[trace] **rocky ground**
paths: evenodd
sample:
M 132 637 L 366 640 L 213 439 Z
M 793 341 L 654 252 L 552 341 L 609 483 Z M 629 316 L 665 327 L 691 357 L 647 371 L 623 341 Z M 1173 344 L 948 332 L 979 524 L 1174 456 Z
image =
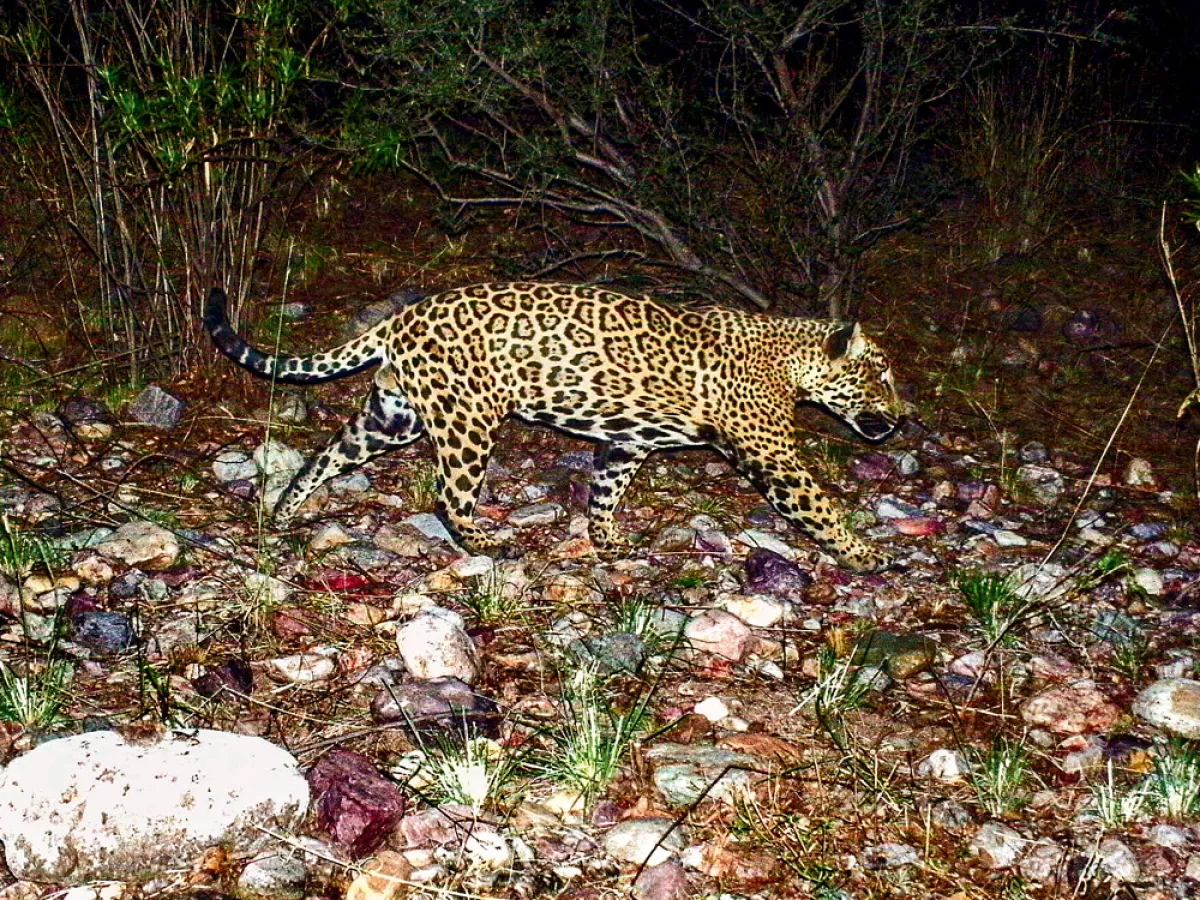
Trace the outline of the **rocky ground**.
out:
M 1196 643 L 1200 549 L 1188 499 L 1171 494 L 1145 458 L 1101 465 L 1032 441 L 1013 447 L 914 423 L 882 453 L 823 436 L 809 442 L 814 471 L 847 501 L 856 529 L 893 548 L 904 567 L 881 576 L 853 577 L 825 560 L 716 455 L 698 451 L 653 457 L 618 515 L 632 545 L 620 559 L 597 560 L 585 535 L 590 447 L 545 431 L 506 425 L 478 513 L 525 551 L 517 562 L 464 555 L 433 515 L 431 452 L 421 444 L 332 483 L 294 532 L 275 534 L 262 511 L 355 400 L 350 385 L 341 394 L 275 395 L 266 409 L 180 401 L 155 387 L 119 412 L 84 399 L 4 423 L 0 597 L 6 662 L 0 696 L 9 769 L 0 788 L 0 823 L 11 874 L 5 896 L 38 896 L 45 882 L 77 886 L 71 898 L 203 888 L 269 896 L 639 897 L 1194 897 L 1200 892 L 1200 689 Z M 83 805 L 64 826 L 62 803 Z

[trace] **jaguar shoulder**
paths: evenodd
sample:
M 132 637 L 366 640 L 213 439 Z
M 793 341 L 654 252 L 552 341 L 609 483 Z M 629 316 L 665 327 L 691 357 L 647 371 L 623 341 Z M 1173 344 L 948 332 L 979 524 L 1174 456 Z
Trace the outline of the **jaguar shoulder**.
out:
M 869 442 L 883 441 L 895 432 L 902 412 L 888 361 L 880 347 L 855 324 L 776 317 L 717 307 L 685 308 L 592 286 L 534 283 L 492 283 L 451 290 L 412 303 L 358 337 L 333 349 L 307 356 L 274 356 L 254 348 L 233 331 L 227 318 L 224 292 L 212 289 L 203 320 L 219 350 L 256 375 L 286 383 L 309 384 L 337 379 L 376 365 L 374 384 L 361 410 L 294 479 L 276 505 L 276 522 L 285 526 L 320 484 L 427 433 L 437 451 L 443 511 L 464 542 L 475 551 L 498 548 L 473 517 L 497 425 L 510 414 L 599 442 L 589 504 L 592 541 L 601 550 L 614 540 L 613 513 L 644 459 L 655 450 L 705 443 L 719 450 L 752 479 L 781 514 L 849 568 L 866 572 L 886 567 L 889 557 L 848 530 L 839 504 L 822 490 L 801 462 L 795 427 L 796 404 L 813 403 L 838 417 Z

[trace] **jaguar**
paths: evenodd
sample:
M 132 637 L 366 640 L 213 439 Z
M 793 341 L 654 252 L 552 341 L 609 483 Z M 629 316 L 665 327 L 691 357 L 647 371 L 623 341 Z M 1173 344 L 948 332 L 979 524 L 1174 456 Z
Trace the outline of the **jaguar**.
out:
M 212 288 L 202 319 L 219 352 L 254 374 L 281 383 L 306 385 L 330 381 L 378 366 L 361 411 L 296 476 L 280 497 L 273 517 L 285 528 L 319 485 L 427 434 L 437 454 L 440 511 L 469 550 L 495 553 L 506 549 L 473 519 L 498 424 L 510 415 L 599 443 L 589 490 L 590 537 L 598 552 L 610 551 L 615 543 L 614 512 L 645 458 L 656 450 L 701 445 L 714 447 L 750 478 L 780 514 L 851 571 L 870 572 L 889 567 L 891 556 L 851 532 L 841 505 L 819 486 L 801 460 L 796 417 L 800 404 L 822 407 L 872 444 L 891 437 L 902 420 L 902 407 L 886 355 L 858 324 L 776 316 L 717 306 L 685 306 L 587 285 L 512 282 L 470 285 L 413 301 L 361 335 L 333 349 L 306 356 L 271 355 L 250 345 L 230 326 L 225 292 Z

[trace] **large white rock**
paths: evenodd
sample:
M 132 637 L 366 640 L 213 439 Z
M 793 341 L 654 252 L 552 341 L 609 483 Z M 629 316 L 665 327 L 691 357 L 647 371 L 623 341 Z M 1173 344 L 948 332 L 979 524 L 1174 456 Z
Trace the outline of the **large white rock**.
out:
M 129 739 L 114 731 L 95 732 L 46 742 L 13 761 L 0 775 L 0 834 L 9 868 L 18 879 L 71 885 L 98 880 L 138 881 L 168 869 L 186 868 L 206 849 L 222 843 L 235 854 L 260 852 L 274 841 L 263 829 L 276 833 L 292 831 L 307 811 L 310 790 L 292 755 L 261 738 L 209 730 L 167 733 L 147 740 Z
M 453 677 L 472 685 L 479 677 L 479 661 L 477 651 L 469 635 L 465 632 L 462 617 L 452 611 L 436 607 L 422 612 L 397 630 L 397 646 L 406 668 L 414 677 L 423 680 Z
M 167 570 L 175 563 L 181 551 L 180 541 L 172 532 L 156 524 L 144 521 L 125 523 L 115 533 L 96 545 L 96 551 L 106 558 L 151 571 Z

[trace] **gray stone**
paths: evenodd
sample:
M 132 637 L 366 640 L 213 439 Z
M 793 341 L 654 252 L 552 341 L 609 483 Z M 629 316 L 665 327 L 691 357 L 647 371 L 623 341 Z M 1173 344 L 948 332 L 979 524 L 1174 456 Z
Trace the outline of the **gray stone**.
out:
M 865 862 L 868 869 L 877 870 L 895 868 L 918 864 L 921 860 L 921 855 L 916 849 L 908 844 L 889 842 L 865 847 Z
M 175 563 L 181 551 L 180 541 L 172 532 L 154 523 L 141 521 L 127 523 L 119 527 L 116 532 L 97 545 L 95 549 L 105 558 L 150 571 L 159 571 L 168 569 Z
M 1129 883 L 1138 881 L 1140 877 L 1140 868 L 1135 855 L 1130 847 L 1118 838 L 1109 837 L 1102 840 L 1097 851 L 1100 868 L 1109 875 L 1114 882 L 1122 882 Z
M 646 643 L 639 635 L 630 633 L 615 633 L 613 634 L 585 637 L 571 644 L 570 649 L 581 661 L 594 663 L 600 671 L 606 673 L 634 674 L 638 672 L 646 661 L 648 650 Z
M 258 853 L 274 841 L 266 832 L 288 833 L 297 828 L 307 808 L 310 791 L 293 758 L 279 747 L 259 738 L 202 729 L 175 734 L 165 731 L 160 738 L 129 740 L 115 731 L 101 731 L 45 742 L 10 764 L 0 777 L 0 834 L 9 868 L 18 878 L 72 885 L 97 880 L 137 881 L 169 869 L 188 869 L 203 851 L 221 843 L 235 853 Z
M 1142 690 L 1133 702 L 1132 709 L 1135 715 L 1154 725 L 1179 736 L 1195 740 L 1200 738 L 1200 681 L 1184 678 L 1161 679 Z
M 1181 852 L 1186 852 L 1192 843 L 1188 831 L 1182 828 L 1167 824 L 1157 824 L 1151 828 L 1148 835 L 1151 841 L 1156 845 Z
M 920 517 L 923 513 L 920 508 L 897 497 L 888 494 L 878 500 L 875 507 L 875 513 L 882 520 Z
M 129 406 L 128 411 L 133 420 L 153 427 L 166 430 L 176 426 L 186 406 L 185 402 L 180 400 L 158 386 L 152 384 L 145 388 Z
M 996 822 L 987 822 L 979 829 L 969 845 L 970 852 L 991 868 L 1006 868 L 1014 865 L 1025 848 L 1026 840 L 1014 829 Z
M 1018 479 L 1026 485 L 1035 501 L 1042 505 L 1049 506 L 1054 504 L 1065 490 L 1065 480 L 1062 474 L 1051 467 L 1037 464 L 1027 464 L 1018 468 L 1016 475 Z
M 299 898 L 304 896 L 304 889 L 308 872 L 303 860 L 292 855 L 280 852 L 272 852 L 255 857 L 245 867 L 239 877 L 237 884 L 241 893 L 274 898 Z
M 411 526 L 428 538 L 457 546 L 455 539 L 438 516 L 432 513 L 422 513 L 405 518 L 400 524 Z M 376 543 L 379 543 L 379 536 L 376 534 Z
M 218 482 L 225 483 L 241 480 L 251 480 L 255 478 L 259 468 L 245 451 L 234 449 L 227 449 L 217 455 L 212 464 L 212 471 Z
M 350 543 L 337 547 L 335 552 L 337 556 L 351 566 L 366 571 L 383 568 L 399 562 L 400 558 L 397 554 L 374 545 L 362 543 Z
M 496 703 L 457 678 L 443 678 L 424 681 L 412 681 L 394 684 L 377 694 L 371 705 L 372 714 L 380 721 L 402 721 L 413 731 L 423 735 L 451 733 L 460 736 L 467 733 L 495 736 L 499 725 L 499 713 Z
M 1022 858 L 1019 867 L 1021 876 L 1037 884 L 1048 885 L 1059 883 L 1066 876 L 1068 855 L 1066 850 L 1048 839 L 1042 839 L 1032 845 Z
M 676 808 L 690 806 L 703 798 L 713 800 L 731 800 L 741 793 L 749 790 L 762 779 L 763 762 L 752 755 L 710 746 L 665 743 L 657 745 L 646 752 L 646 758 L 654 767 L 653 782 L 669 805 Z
M 672 855 L 685 849 L 687 845 L 687 832 L 683 825 L 677 825 L 675 819 L 663 817 L 648 817 L 626 820 L 613 827 L 605 836 L 603 843 L 605 851 L 614 859 L 637 866 L 647 865 L 656 866 L 666 862 Z
M 507 523 L 515 527 L 528 527 L 543 526 L 553 524 L 566 517 L 566 512 L 559 503 L 536 503 L 517 508 L 510 513 L 507 518 Z

